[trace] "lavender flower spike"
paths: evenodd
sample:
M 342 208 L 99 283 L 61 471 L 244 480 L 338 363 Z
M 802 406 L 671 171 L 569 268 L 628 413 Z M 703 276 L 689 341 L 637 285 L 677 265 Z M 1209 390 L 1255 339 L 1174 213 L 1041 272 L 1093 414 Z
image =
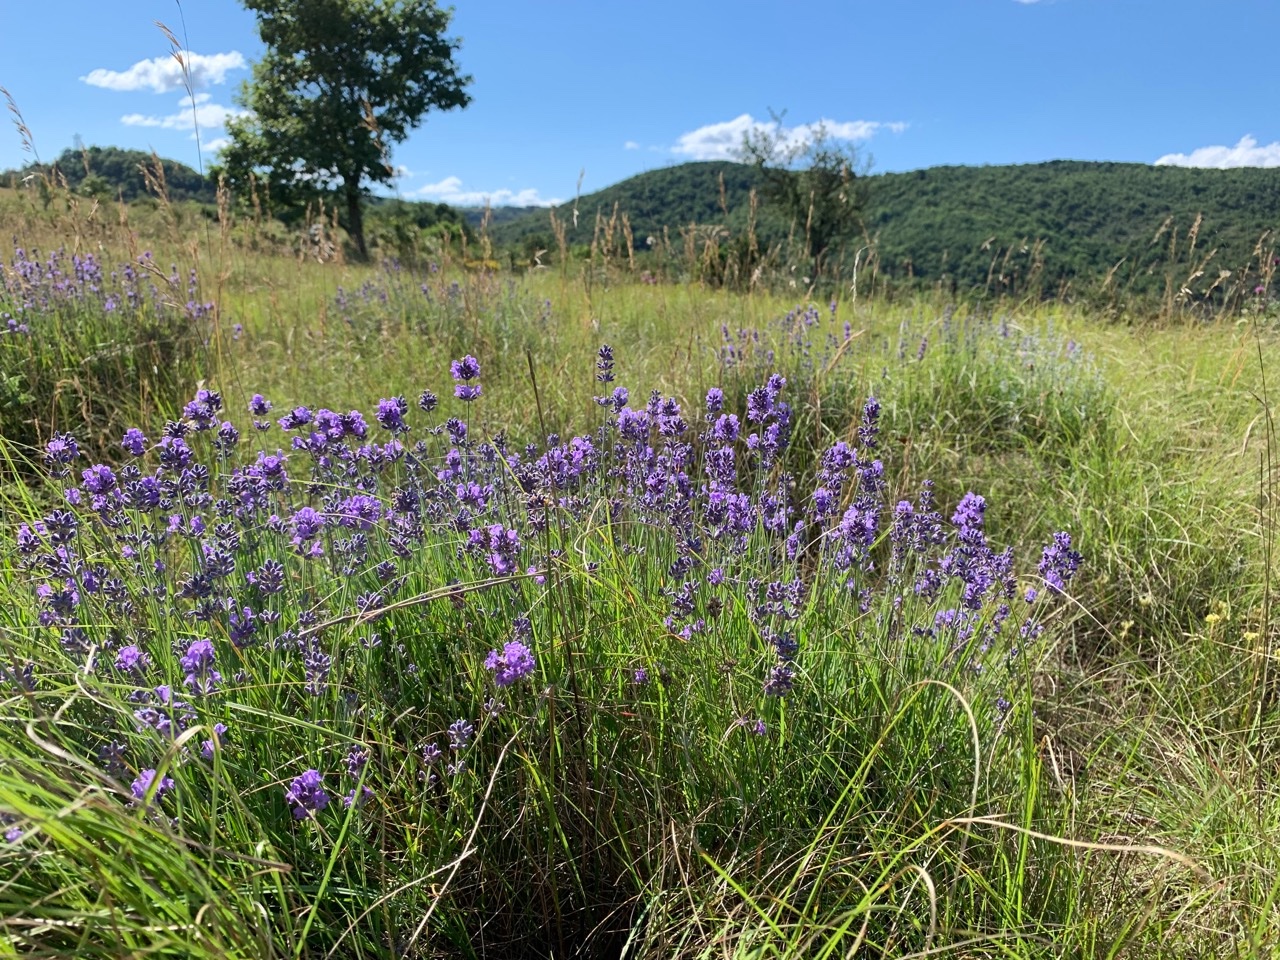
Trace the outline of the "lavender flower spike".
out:
M 530 674 L 535 669 L 535 660 L 528 646 L 519 641 L 512 641 L 505 644 L 503 651 L 491 650 L 485 661 L 485 667 L 494 673 L 495 684 L 499 687 L 505 687 Z
M 325 808 L 329 802 L 329 796 L 323 788 L 323 776 L 316 769 L 309 769 L 293 780 L 285 795 L 286 802 L 293 806 L 293 815 L 295 819 L 303 819 Z

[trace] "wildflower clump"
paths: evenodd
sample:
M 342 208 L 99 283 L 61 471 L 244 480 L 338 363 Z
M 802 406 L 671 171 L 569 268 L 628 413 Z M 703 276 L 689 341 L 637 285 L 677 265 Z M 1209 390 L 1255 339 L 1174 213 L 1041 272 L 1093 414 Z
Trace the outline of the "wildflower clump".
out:
M 981 736 L 1000 737 L 1025 700 L 1028 657 L 1082 561 L 1067 533 L 1057 533 L 1030 570 L 989 536 L 987 518 L 999 506 L 970 491 L 947 512 L 929 482 L 898 490 L 879 456 L 881 401 L 867 396 L 846 432 L 807 461 L 792 445 L 800 420 L 786 377 L 774 373 L 737 394 L 715 385 L 697 402 L 624 388 L 615 352 L 602 347 L 590 372 L 601 391 L 590 430 L 518 443 L 461 417 L 481 395 L 479 361 L 467 354 L 448 365 L 454 391 L 380 398 L 372 415 L 299 404 L 280 416 L 260 393 L 236 416 L 217 391 L 201 388 L 172 423 L 136 425 L 118 433 L 122 462 L 88 463 L 73 435 L 51 437 L 43 460 L 60 498 L 12 531 L 13 556 L 29 604 L 23 626 L 50 656 L 30 670 L 6 664 L 0 682 L 43 696 L 77 688 L 78 734 L 60 749 L 99 776 L 130 785 L 115 796 L 164 805 L 179 833 L 258 865 L 268 847 L 288 860 L 299 890 L 313 891 L 333 878 L 335 836 L 356 852 L 327 920 L 329 933 L 391 917 L 387 943 L 431 909 L 418 879 L 448 864 L 468 862 L 457 918 L 503 907 L 513 925 L 543 931 L 544 917 L 520 891 L 549 881 L 539 865 L 573 848 L 625 903 L 664 868 L 646 852 L 657 835 L 740 838 L 761 862 L 790 855 L 771 822 L 805 823 L 854 777 L 873 777 L 882 807 L 899 787 L 958 813 L 969 794 L 937 774 L 954 760 L 950 728 L 968 716 L 949 700 L 921 720 L 892 714 L 931 681 L 966 698 Z M 900 773 L 876 763 L 890 747 L 909 752 Z M 597 909 L 583 890 L 561 899 L 563 910 Z M 230 823 L 242 834 L 208 840 Z M 649 823 L 649 802 L 666 820 Z

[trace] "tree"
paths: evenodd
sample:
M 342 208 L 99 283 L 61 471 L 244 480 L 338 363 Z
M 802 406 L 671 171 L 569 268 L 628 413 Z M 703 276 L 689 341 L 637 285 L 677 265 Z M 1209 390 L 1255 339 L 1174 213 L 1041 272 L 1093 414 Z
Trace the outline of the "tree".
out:
M 401 143 L 431 109 L 464 108 L 471 100 L 465 89 L 472 77 L 460 74 L 453 57 L 461 41 L 445 36 L 453 10 L 438 8 L 434 0 L 241 0 L 256 16 L 259 35 L 267 49 L 237 99 L 250 113 L 228 121 L 229 144 L 223 151 L 221 172 L 243 193 L 255 182 L 278 201 L 303 200 L 337 189 L 345 200 L 346 227 L 362 258 L 367 258 L 362 206 L 368 183 L 389 183 L 396 173 L 390 161 L 391 145 Z
M 812 277 L 818 277 L 825 256 L 833 243 L 850 235 L 861 223 L 862 213 L 866 206 L 865 169 L 859 170 L 859 159 L 855 150 L 831 137 L 822 123 L 809 129 L 789 130 L 782 125 L 782 115 L 772 115 L 772 123 L 757 126 L 745 134 L 740 152 L 741 161 L 755 166 L 762 178 L 765 200 L 774 204 L 794 223 L 803 228 L 808 255 L 812 258 Z

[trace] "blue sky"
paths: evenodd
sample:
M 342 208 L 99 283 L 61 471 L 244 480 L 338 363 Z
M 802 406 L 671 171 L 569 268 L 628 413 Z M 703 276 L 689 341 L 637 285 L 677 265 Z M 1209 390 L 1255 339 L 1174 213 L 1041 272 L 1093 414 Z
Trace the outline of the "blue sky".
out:
M 1261 0 L 653 0 L 640 4 L 592 0 L 460 0 L 451 32 L 463 39 L 460 63 L 474 78 L 470 108 L 434 114 L 394 154 L 402 196 L 462 203 L 539 203 L 572 197 L 581 171 L 584 193 L 655 166 L 725 156 L 749 125 L 785 109 L 785 125 L 800 128 L 820 121 L 870 155 L 876 172 L 948 164 L 1005 164 L 1062 158 L 1280 167 L 1280 81 L 1262 40 L 1280 35 L 1280 1 Z M 169 43 L 152 22 L 160 19 L 183 37 L 176 0 L 51 0 L 43 5 L 1 0 L 0 81 L 19 103 L 42 157 L 53 157 L 80 136 L 86 143 L 146 148 L 196 166 L 193 111 L 208 163 L 234 92 L 261 50 L 252 17 L 233 0 L 186 0 L 181 11 L 199 85 L 194 111 L 169 59 Z M 18 134 L 0 127 L 0 170 L 25 162 Z

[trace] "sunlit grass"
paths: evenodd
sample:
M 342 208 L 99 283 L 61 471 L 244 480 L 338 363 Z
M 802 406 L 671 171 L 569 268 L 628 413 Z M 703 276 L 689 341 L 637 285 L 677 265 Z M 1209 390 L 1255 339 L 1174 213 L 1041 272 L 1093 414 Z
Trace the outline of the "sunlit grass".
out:
M 509 450 L 596 432 L 609 414 L 592 398 L 625 384 L 637 409 L 654 389 L 676 400 L 695 435 L 707 389 L 719 386 L 736 414 L 771 372 L 784 375 L 793 431 L 786 459 L 802 551 L 788 558 L 784 538 L 758 530 L 715 562 L 737 570 L 718 594 L 697 593 L 695 616 L 667 623 L 682 581 L 707 577 L 672 567 L 688 554 L 662 510 L 612 516 L 603 487 L 541 489 L 547 498 L 581 495 L 523 544 L 535 573 L 504 584 L 443 513 L 398 572 L 377 624 L 357 615 L 387 530 L 354 575 L 340 575 L 331 538 L 323 561 L 306 561 L 259 516 L 235 561 L 236 603 L 282 616 L 252 647 L 231 645 L 225 608 L 201 625 L 174 586 L 200 565 L 198 538 L 170 543 L 167 594 L 121 560 L 107 530 L 95 535 L 85 560 L 118 568 L 135 603 L 128 615 L 99 604 L 76 644 L 36 625 L 39 606 L 16 554 L 16 524 L 46 515 L 64 484 L 31 479 L 7 487 L 0 637 L 7 686 L 0 711 L 0 810 L 23 836 L 1 849 L 0 918 L 12 950 L 39 954 L 218 956 L 572 955 L 728 956 L 897 956 L 934 949 L 956 956 L 1266 956 L 1278 928 L 1275 666 L 1266 585 L 1269 496 L 1262 370 L 1275 351 L 1246 327 L 1122 329 L 1061 305 L 951 310 L 941 303 L 822 302 L 547 274 L 522 277 L 307 263 L 239 254 L 202 257 L 202 292 L 219 306 L 209 345 L 149 409 L 122 404 L 104 423 L 143 426 L 153 443 L 201 382 L 221 392 L 246 446 L 290 448 L 278 427 L 258 438 L 245 405 L 256 392 L 271 397 L 273 421 L 297 404 L 362 411 L 378 444 L 390 438 L 373 419 L 380 398 L 439 393 L 440 409 L 411 415 L 422 467 L 359 474 L 385 503 L 404 484 L 435 488 L 451 439 L 428 429 L 466 415 L 477 471 L 484 443 L 505 434 Z M 945 520 L 968 489 L 986 495 L 992 542 L 1017 548 L 1019 589 L 1036 585 L 1039 548 L 1055 530 L 1069 530 L 1085 560 L 1068 596 L 1052 604 L 1044 635 L 999 683 L 901 632 L 902 624 L 932 622 L 935 607 L 909 599 L 896 633 L 884 513 L 869 609 L 830 572 L 829 530 L 807 516 L 823 453 L 840 440 L 858 450 L 864 401 L 877 397 L 887 510 L 933 478 Z M 150 651 L 149 685 L 184 686 L 177 656 L 201 636 L 214 637 L 224 686 L 175 741 L 136 728 L 136 684 L 111 665 L 126 641 Z M 796 690 L 785 699 L 760 694 L 773 654 L 751 609 L 750 581 L 805 578 Z M 528 615 L 537 674 L 499 691 L 482 663 Z M 531 506 L 514 467 L 487 473 L 497 490 L 492 521 L 520 526 Z M 331 801 L 316 817 L 294 821 L 285 791 L 306 768 L 323 772 Z M 469 352 L 480 360 L 485 395 L 470 407 L 452 398 L 448 362 Z M 449 776 L 448 726 L 463 718 L 477 727 L 466 771 Z M 266 598 L 242 585 L 269 555 L 286 564 L 286 591 Z M 782 475 L 738 450 L 742 481 L 756 502 Z M 176 784 L 148 809 L 129 789 L 144 766 Z M 616 383 L 593 379 L 600 344 L 614 346 Z M 193 441 L 222 491 L 227 476 L 202 433 Z M 111 770 L 97 751 L 110 738 L 125 743 L 125 767 Z M 319 505 L 340 480 L 321 470 L 308 496 Z M 216 721 L 231 730 L 206 761 L 199 752 Z M 305 610 L 335 622 L 310 647 Z M 354 746 L 368 751 L 363 781 L 345 773 Z M 368 785 L 373 799 L 345 810 L 341 795 Z M 311 460 L 291 453 L 300 498 Z M 38 459 L 39 449 L 7 443 L 6 456 Z M 428 740 L 446 753 L 438 766 L 422 759 Z M 709 625 L 686 641 L 678 630 L 701 617 Z M 320 657 L 330 659 L 321 693 L 313 691 Z M 291 629 L 293 642 L 260 642 Z

